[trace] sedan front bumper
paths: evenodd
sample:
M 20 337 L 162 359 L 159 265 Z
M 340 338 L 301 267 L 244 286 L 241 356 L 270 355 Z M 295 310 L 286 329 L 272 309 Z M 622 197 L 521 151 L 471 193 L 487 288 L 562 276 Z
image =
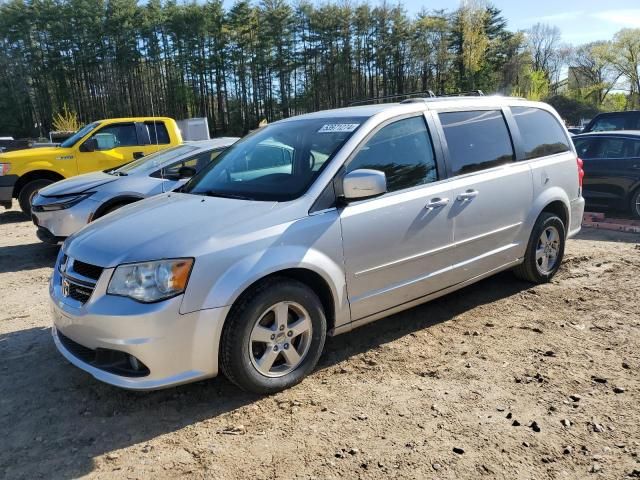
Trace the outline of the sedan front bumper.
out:
M 100 203 L 88 198 L 67 209 L 43 211 L 36 207 L 32 208 L 32 219 L 34 223 L 39 229 L 43 229 L 43 236 L 55 238 L 56 243 L 75 233 L 88 224 Z M 49 240 L 43 239 L 39 233 L 38 236 L 40 239 L 46 242 Z

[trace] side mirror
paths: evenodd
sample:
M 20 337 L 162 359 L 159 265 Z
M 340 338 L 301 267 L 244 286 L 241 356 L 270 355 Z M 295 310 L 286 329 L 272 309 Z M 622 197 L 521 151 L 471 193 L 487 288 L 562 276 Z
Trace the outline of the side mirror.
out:
M 357 169 L 345 175 L 343 179 L 343 194 L 345 200 L 350 201 L 365 199 L 379 196 L 387 192 L 387 187 L 386 176 L 384 172 L 378 170 L 366 169 Z
M 82 144 L 82 146 L 81 150 L 87 152 L 93 152 L 97 150 L 98 146 L 97 141 L 95 137 L 92 137 L 88 139 Z
M 187 166 L 183 166 L 179 169 L 178 174 L 178 179 L 185 179 L 193 177 L 196 173 L 196 169 L 192 167 Z

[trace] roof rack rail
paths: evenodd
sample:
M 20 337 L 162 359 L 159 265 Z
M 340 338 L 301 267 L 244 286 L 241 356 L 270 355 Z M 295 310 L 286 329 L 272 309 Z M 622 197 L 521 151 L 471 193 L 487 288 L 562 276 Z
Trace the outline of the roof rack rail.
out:
M 449 94 L 437 95 L 442 97 L 461 96 L 484 96 L 484 95 L 483 91 L 478 89 L 479 90 L 475 90 L 460 92 Z
M 370 103 L 375 103 L 382 100 L 387 100 L 399 98 L 404 97 L 411 97 L 420 95 L 432 98 L 436 97 L 433 91 L 429 90 L 424 91 L 406 93 L 402 94 L 388 95 L 368 98 L 366 99 L 353 101 L 348 104 L 348 106 L 362 105 Z

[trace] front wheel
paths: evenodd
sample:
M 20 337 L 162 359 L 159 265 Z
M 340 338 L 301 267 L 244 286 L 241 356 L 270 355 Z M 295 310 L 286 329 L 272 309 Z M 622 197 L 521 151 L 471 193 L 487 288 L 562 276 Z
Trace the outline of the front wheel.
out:
M 246 292 L 230 312 L 222 334 L 220 349 L 221 367 L 227 378 L 244 390 L 264 394 L 273 393 L 290 387 L 298 383 L 313 370 L 323 350 L 327 330 L 326 319 L 322 304 L 316 294 L 303 283 L 287 278 L 274 278 L 266 280 L 250 291 Z
M 31 215 L 31 204 L 33 199 L 39 190 L 55 182 L 48 179 L 40 179 L 31 181 L 22 187 L 18 195 L 18 199 L 20 207 L 24 214 L 30 217 Z
M 532 231 L 525 254 L 523 263 L 513 269 L 516 276 L 524 280 L 536 283 L 545 283 L 550 281 L 559 268 L 564 254 L 565 242 L 566 237 L 564 224 L 558 216 L 549 212 L 543 212 L 538 218 Z

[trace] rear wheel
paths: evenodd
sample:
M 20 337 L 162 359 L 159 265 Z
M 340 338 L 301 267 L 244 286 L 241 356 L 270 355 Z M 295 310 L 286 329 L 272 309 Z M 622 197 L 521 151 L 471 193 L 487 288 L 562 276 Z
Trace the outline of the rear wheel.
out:
M 543 212 L 538 218 L 535 224 L 528 244 L 523 263 L 514 269 L 514 273 L 521 279 L 536 283 L 545 283 L 551 280 L 559 268 L 564 254 L 565 242 L 565 226 L 561 219 L 555 214 L 548 212 Z
M 287 278 L 274 278 L 265 281 L 244 295 L 233 308 L 226 323 L 221 340 L 220 351 L 221 367 L 226 376 L 243 390 L 264 394 L 276 392 L 290 387 L 298 383 L 313 370 L 322 352 L 326 336 L 326 320 L 322 305 L 316 294 L 304 284 Z
M 39 190 L 53 183 L 53 180 L 45 179 L 37 179 L 30 182 L 23 186 L 18 196 L 18 199 L 21 210 L 28 216 L 31 217 L 31 203 L 33 199 Z
M 634 218 L 640 219 L 640 188 L 633 193 L 631 197 L 630 208 L 631 213 Z

